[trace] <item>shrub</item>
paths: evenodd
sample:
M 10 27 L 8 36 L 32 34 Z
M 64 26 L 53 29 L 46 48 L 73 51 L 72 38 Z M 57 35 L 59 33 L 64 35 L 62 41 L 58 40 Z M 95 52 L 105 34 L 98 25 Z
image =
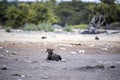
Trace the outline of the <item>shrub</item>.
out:
M 86 29 L 87 28 L 87 24 L 82 24 L 78 25 L 75 25 L 71 26 L 72 28 L 79 29 Z
M 24 30 L 31 31 L 29 30 L 34 31 L 41 31 L 39 30 L 48 31 L 53 31 L 55 29 L 52 28 L 50 23 L 39 23 L 38 25 L 32 24 L 26 24 L 23 29 Z
M 30 30 L 35 31 L 37 30 L 37 26 L 34 24 L 25 24 L 24 28 L 22 29 L 26 31 L 32 31 Z
M 9 27 L 5 27 L 5 31 L 8 32 L 12 32 L 11 29 L 13 28 Z
M 20 27 L 25 24 L 27 20 L 26 21 L 27 16 L 25 16 L 29 13 L 28 12 L 29 5 L 24 3 L 20 3 L 22 4 L 19 4 L 16 6 L 13 5 L 9 7 L 8 8 L 6 11 L 6 17 L 7 19 L 6 26 L 11 26 L 12 28 L 16 28 Z
M 109 29 L 118 30 L 120 30 L 120 22 L 115 22 L 111 24 L 110 25 Z
M 40 30 L 49 31 L 54 31 L 54 29 L 52 28 L 50 23 L 40 23 L 38 26 L 38 28 L 42 29 Z
M 72 27 L 68 26 L 67 25 L 64 29 L 64 31 L 72 32 Z
M 45 22 L 43 23 L 47 22 L 54 23 L 58 21 L 58 17 L 54 14 L 54 10 L 48 6 L 51 6 L 49 5 L 46 7 L 47 2 L 41 3 L 40 1 L 39 3 L 35 2 L 30 4 L 24 3 L 19 3 L 19 4 L 15 6 L 16 5 L 9 6 L 7 10 L 6 9 L 6 14 L 5 14 L 7 22 L 6 20 L 6 26 L 11 26 L 13 28 L 18 28 L 22 26 L 26 23 L 37 24 L 35 25 L 39 24 L 40 21 L 42 23 Z M 34 29 L 31 27 L 30 27 L 30 28 Z

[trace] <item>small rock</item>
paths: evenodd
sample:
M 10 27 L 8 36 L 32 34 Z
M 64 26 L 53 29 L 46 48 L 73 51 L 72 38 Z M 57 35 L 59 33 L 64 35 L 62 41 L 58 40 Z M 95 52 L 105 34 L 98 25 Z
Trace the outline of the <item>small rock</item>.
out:
M 77 46 L 81 46 L 83 45 L 79 43 L 77 44 L 72 44 L 70 45 Z
M 1 70 L 7 70 L 7 66 L 5 65 L 4 64 L 1 68 Z
M 115 66 L 110 66 L 110 68 L 115 68 Z
M 104 65 L 96 65 L 95 68 L 105 69 L 103 68 L 105 68 Z
M 17 55 L 17 52 L 12 52 L 12 55 Z
M 16 76 L 20 77 L 25 78 L 25 75 L 20 75 L 22 74 L 14 73 L 16 74 L 11 74 L 12 76 Z
M 69 53 L 76 54 L 76 52 L 74 51 L 69 51 L 71 52 Z
M 60 61 L 65 62 L 66 62 L 66 59 L 63 59 Z
M 4 52 L 8 53 L 10 51 L 7 50 Z
M 21 77 L 21 75 L 17 73 L 13 74 L 10 75 L 15 76 Z
M 25 75 L 21 75 L 22 78 L 25 78 Z
M 66 50 L 67 49 L 63 47 L 59 48 L 62 50 Z
M 101 48 L 102 51 L 107 51 L 109 49 L 107 48 Z
M 79 50 L 80 55 L 81 54 L 84 54 L 85 52 L 85 50 Z
M 46 39 L 47 37 L 46 36 L 42 36 L 41 39 Z
M 82 44 L 78 43 L 79 44 L 74 44 L 77 46 L 82 46 Z
M 97 36 L 96 35 L 95 40 L 99 40 L 99 37 Z
M 0 58 L 4 58 L 4 55 L 0 54 Z
M 48 77 L 44 77 L 46 76 L 40 78 L 44 79 L 48 79 Z

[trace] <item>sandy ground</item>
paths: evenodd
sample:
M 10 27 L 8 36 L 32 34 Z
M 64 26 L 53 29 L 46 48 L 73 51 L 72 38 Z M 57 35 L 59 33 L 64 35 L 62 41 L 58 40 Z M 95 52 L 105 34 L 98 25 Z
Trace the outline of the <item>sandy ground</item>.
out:
M 105 35 L 107 34 L 87 35 L 83 35 L 75 33 L 62 33 L 40 32 L 36 33 L 24 32 L 26 33 L 20 32 L 16 33 L 14 32 L 10 33 L 6 33 L 2 30 L 0 33 L 0 80 L 120 80 L 120 34 L 113 34 Z M 54 49 L 54 53 L 61 55 L 63 59 L 62 61 L 48 61 L 46 60 L 47 54 L 45 51 L 46 48 L 52 48 Z M 95 36 L 99 36 L 100 40 L 95 40 Z
M 99 34 L 91 35 L 81 34 L 83 35 L 76 33 L 61 33 L 45 32 L 22 32 L 6 33 L 3 31 L 1 31 L 0 36 L 1 40 L 0 38 L 0 41 L 9 41 L 24 42 L 50 42 L 54 43 L 52 42 L 56 43 L 54 42 L 59 43 L 57 42 L 64 43 L 77 43 L 83 41 L 92 42 L 90 41 L 95 41 L 95 36 L 98 36 L 100 39 L 100 41 L 105 41 L 103 42 L 108 41 L 106 42 L 110 41 L 119 42 L 120 40 L 120 34 L 107 34 L 109 35 L 105 34 Z M 47 37 L 46 39 L 42 39 L 42 37 Z

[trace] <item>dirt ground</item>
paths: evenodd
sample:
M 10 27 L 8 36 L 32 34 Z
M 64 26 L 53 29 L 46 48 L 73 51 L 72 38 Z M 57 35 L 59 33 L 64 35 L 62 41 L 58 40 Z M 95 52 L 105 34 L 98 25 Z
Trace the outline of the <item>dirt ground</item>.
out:
M 0 80 L 120 80 L 120 34 L 112 34 L 108 35 L 104 34 L 92 35 L 85 35 L 70 33 L 65 34 L 61 33 L 24 33 L 20 32 L 18 33 L 12 32 L 14 33 L 9 33 L 1 32 L 0 37 Z M 62 57 L 62 61 L 46 61 L 47 55 L 48 54 L 44 51 L 48 48 L 52 48 L 54 49 L 54 53 L 58 54 Z M 95 36 L 98 36 L 100 40 L 94 40 Z

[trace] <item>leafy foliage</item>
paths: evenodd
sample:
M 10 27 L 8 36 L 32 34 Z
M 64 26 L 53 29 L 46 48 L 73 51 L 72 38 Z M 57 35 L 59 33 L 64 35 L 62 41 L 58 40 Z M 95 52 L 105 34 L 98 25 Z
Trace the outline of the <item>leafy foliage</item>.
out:
M 5 27 L 5 31 L 8 32 L 12 32 L 11 29 L 11 27 Z
M 28 31 L 37 31 L 37 26 L 34 24 L 25 24 L 24 28 L 23 29 L 23 30 Z
M 86 29 L 87 28 L 87 24 L 81 24 L 79 25 L 73 25 L 70 27 L 77 29 Z
M 16 7 L 12 5 L 12 6 L 7 9 L 6 14 L 6 18 L 8 19 L 6 23 L 8 23 L 5 25 L 10 26 L 14 28 L 16 28 L 20 26 L 21 26 L 27 22 L 26 17 L 28 16 L 26 16 L 28 11 L 29 5 L 23 3 L 16 6 Z
M 120 12 L 120 4 L 114 3 L 118 0 L 98 0 L 101 2 L 99 3 L 83 2 L 80 0 L 73 0 L 69 2 L 64 2 L 64 1 L 60 3 L 56 3 L 56 0 L 51 0 L 45 1 L 43 0 L 40 2 L 36 0 L 36 2 L 20 2 L 16 0 L 12 4 L 11 2 L 7 2 L 7 0 L 2 0 L 4 1 L 0 1 L 0 25 L 4 25 L 9 26 L 13 28 L 16 28 L 23 27 L 23 25 L 28 24 L 35 24 L 32 26 L 37 25 L 43 23 L 58 23 L 63 25 L 64 26 L 75 25 L 84 24 L 88 24 L 91 20 L 94 14 L 98 15 L 103 14 L 106 19 L 108 24 L 115 22 L 120 22 L 120 16 L 119 18 Z
M 26 31 L 36 31 L 40 30 L 45 31 L 53 31 L 55 29 L 52 28 L 50 23 L 40 23 L 36 25 L 34 24 L 25 24 L 24 28 L 22 28 Z
M 21 3 L 16 6 L 11 6 L 7 9 L 6 14 L 7 20 L 8 18 L 7 22 L 7 26 L 13 26 L 11 27 L 15 28 L 19 27 L 25 24 L 26 23 L 38 24 L 40 23 L 47 22 L 45 23 L 49 22 L 52 23 L 57 22 L 57 15 L 56 17 L 52 9 L 53 8 L 50 8 L 48 7 L 52 5 L 50 5 L 46 2 L 42 3 L 38 2 L 39 3 L 35 2 L 30 4 L 22 3 Z M 46 6 L 47 4 L 47 8 Z
M 8 6 L 7 0 L 4 0 L 0 1 L 0 25 L 4 25 L 6 20 L 5 16 L 6 12 L 6 10 Z
M 68 26 L 67 25 L 64 29 L 64 31 L 71 32 L 72 32 L 72 27 Z
M 115 1 L 117 0 L 99 0 L 103 3 L 108 4 L 112 5 L 110 4 L 115 4 Z
M 88 11 L 91 11 L 87 8 L 89 7 L 88 4 L 93 4 L 91 3 L 85 3 L 81 1 L 73 1 L 71 2 L 63 2 L 58 5 L 58 9 L 56 10 L 56 14 L 60 17 L 60 21 L 59 22 L 65 25 L 66 24 L 70 25 L 74 25 L 84 23 L 88 23 L 89 21 L 89 14 L 92 14 Z

